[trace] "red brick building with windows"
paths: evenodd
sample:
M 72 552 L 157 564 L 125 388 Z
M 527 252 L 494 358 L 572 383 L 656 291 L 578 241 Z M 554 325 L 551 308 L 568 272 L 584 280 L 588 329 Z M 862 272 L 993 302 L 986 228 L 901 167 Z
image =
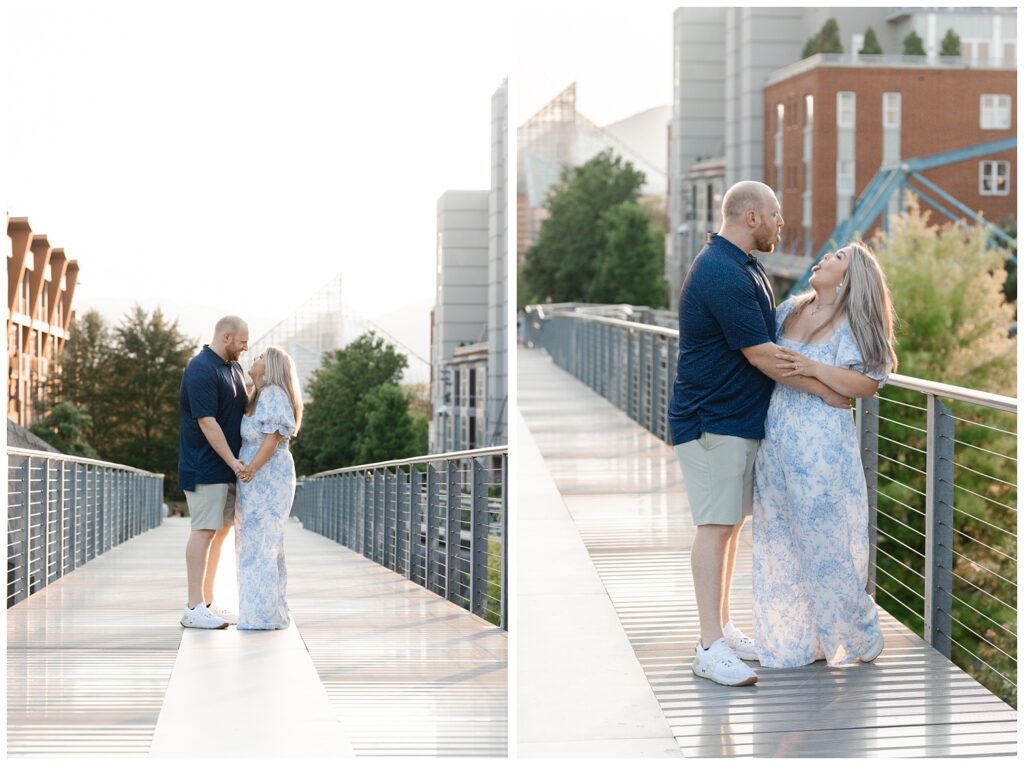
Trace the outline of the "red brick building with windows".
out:
M 817 55 L 775 73 L 764 87 L 765 135 L 765 182 L 777 190 L 786 221 L 782 251 L 798 254 L 815 254 L 841 219 L 847 218 L 857 197 L 882 166 L 1016 135 L 1016 68 L 976 68 L 896 62 L 885 66 L 882 62 L 833 64 Z M 1006 152 L 928 170 L 921 174 L 992 223 L 1016 214 L 1015 151 Z M 934 211 L 934 221 L 947 219 Z

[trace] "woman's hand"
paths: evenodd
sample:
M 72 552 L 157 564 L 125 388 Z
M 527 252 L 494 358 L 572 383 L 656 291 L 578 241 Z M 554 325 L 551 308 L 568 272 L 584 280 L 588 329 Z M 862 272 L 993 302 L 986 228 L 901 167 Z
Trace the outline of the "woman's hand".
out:
M 251 482 L 257 470 L 253 468 L 251 464 L 245 466 L 243 462 L 243 470 L 239 474 L 239 479 L 246 483 Z
M 779 362 L 775 363 L 777 368 L 781 369 L 790 370 L 781 375 L 784 377 L 790 377 L 798 375 L 809 377 L 816 377 L 820 364 L 791 349 L 785 348 L 775 354 Z

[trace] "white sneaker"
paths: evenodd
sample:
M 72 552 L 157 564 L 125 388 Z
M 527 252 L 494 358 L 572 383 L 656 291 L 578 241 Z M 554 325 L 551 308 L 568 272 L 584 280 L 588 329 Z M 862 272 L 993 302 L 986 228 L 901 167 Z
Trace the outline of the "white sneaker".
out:
M 213 602 L 207 607 L 210 613 L 217 617 L 221 618 L 229 624 L 238 624 L 238 615 L 224 607 L 221 606 L 215 602 Z
M 183 617 L 180 622 L 183 627 L 189 628 L 212 629 L 222 629 L 228 626 L 227 621 L 211 613 L 204 603 L 199 603 L 194 608 L 190 608 L 186 605 Z
M 867 663 L 874 661 L 881 653 L 884 647 L 884 639 L 880 631 L 877 638 L 860 658 L 860 661 Z
M 739 629 L 734 626 L 730 620 L 723 628 L 723 633 L 729 648 L 733 651 L 738 658 L 745 661 L 757 661 L 758 657 L 753 640 Z
M 728 686 L 745 686 L 755 684 L 758 678 L 755 672 L 738 658 L 732 651 L 724 638 L 718 638 L 706 651 L 699 640 L 695 650 L 695 656 L 692 663 L 692 669 L 695 675 L 709 679 L 717 683 Z

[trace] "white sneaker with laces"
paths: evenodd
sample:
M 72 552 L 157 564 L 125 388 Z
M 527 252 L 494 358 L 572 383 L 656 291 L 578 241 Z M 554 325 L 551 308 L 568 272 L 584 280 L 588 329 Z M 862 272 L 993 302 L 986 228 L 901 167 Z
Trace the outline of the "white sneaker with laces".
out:
M 758 657 L 753 639 L 734 626 L 730 620 L 723 628 L 723 633 L 729 647 L 736 655 L 740 659 L 746 661 L 757 661 Z
M 194 608 L 190 608 L 186 605 L 183 617 L 180 622 L 183 627 L 189 628 L 212 629 L 222 629 L 228 626 L 227 621 L 211 613 L 204 603 L 199 603 Z
M 226 608 L 214 602 L 207 607 L 210 613 L 217 617 L 221 618 L 229 624 L 238 624 L 238 615 Z
M 695 675 L 709 679 L 717 683 L 728 686 L 744 686 L 756 684 L 758 678 L 755 672 L 738 658 L 732 651 L 723 637 L 715 641 L 706 651 L 699 640 L 696 646 L 692 669 Z

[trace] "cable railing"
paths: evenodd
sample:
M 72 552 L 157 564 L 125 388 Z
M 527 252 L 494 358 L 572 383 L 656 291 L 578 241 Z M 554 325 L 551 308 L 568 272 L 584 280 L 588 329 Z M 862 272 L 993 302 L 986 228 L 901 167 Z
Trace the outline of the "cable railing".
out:
M 50 452 L 8 448 L 8 492 L 7 496 L 8 540 L 7 606 L 11 607 L 101 554 L 139 534 L 160 525 L 162 519 L 163 476 L 123 465 Z
M 1016 398 L 893 374 L 878 396 L 856 401 L 855 411 L 870 502 L 871 553 L 869 590 L 887 611 L 1016 708 L 1017 540 Z M 678 330 L 618 318 L 629 314 L 617 306 L 618 314 L 563 304 L 526 307 L 525 342 L 546 351 L 555 364 L 582 381 L 660 439 L 669 441 L 667 414 L 676 370 Z
M 344 468 L 300 478 L 292 513 L 307 528 L 357 552 L 496 625 L 508 630 L 508 528 L 507 524 L 508 448 L 502 446 L 404 459 Z

